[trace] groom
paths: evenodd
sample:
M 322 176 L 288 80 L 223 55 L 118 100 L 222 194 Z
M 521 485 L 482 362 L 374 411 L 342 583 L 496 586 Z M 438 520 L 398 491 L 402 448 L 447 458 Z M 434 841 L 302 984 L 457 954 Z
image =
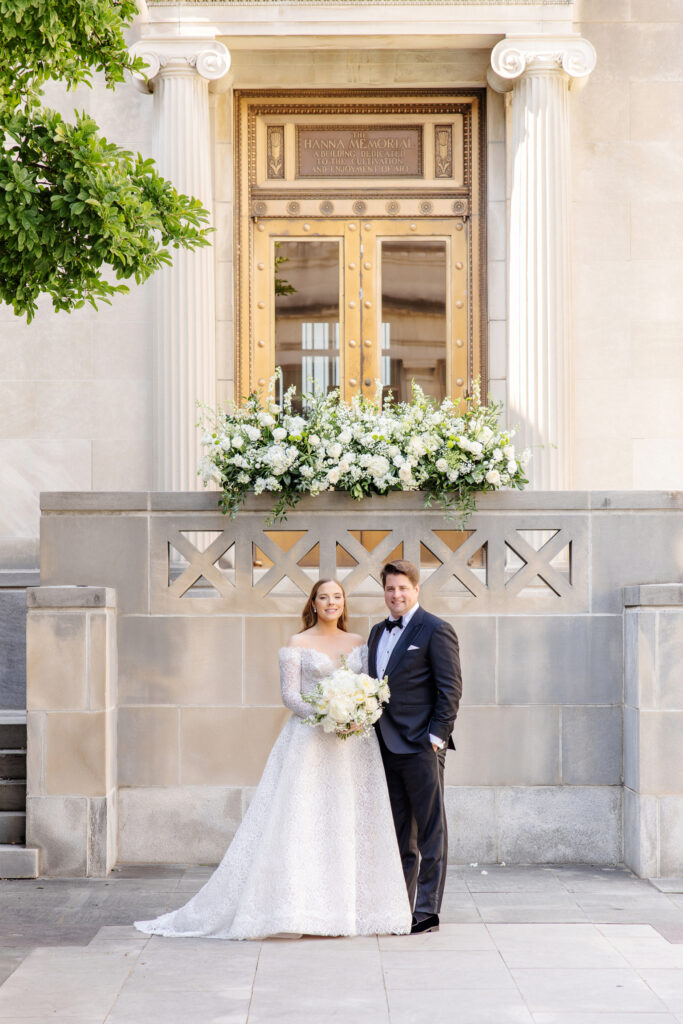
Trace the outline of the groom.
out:
M 384 566 L 381 576 L 389 617 L 372 628 L 368 642 L 370 675 L 380 678 L 388 674 L 391 693 L 390 701 L 376 725 L 406 883 L 413 912 L 412 933 L 437 931 L 447 868 L 447 834 L 444 801 L 444 772 L 446 748 L 455 749 L 451 736 L 462 692 L 458 640 L 450 624 L 419 607 L 419 570 L 407 560 L 394 560 Z

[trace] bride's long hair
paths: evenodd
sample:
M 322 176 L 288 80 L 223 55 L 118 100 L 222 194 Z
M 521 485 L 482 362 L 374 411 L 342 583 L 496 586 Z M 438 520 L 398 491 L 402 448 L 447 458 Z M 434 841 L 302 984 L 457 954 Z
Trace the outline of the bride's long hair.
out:
M 317 615 L 314 609 L 314 604 L 318 591 L 323 584 L 331 582 L 337 584 L 343 595 L 343 607 L 342 612 L 337 622 L 337 628 L 343 631 L 348 631 L 347 626 L 347 601 L 345 592 L 342 584 L 338 581 L 331 578 L 324 578 L 318 580 L 313 586 L 302 612 L 302 632 L 314 626 L 317 620 Z

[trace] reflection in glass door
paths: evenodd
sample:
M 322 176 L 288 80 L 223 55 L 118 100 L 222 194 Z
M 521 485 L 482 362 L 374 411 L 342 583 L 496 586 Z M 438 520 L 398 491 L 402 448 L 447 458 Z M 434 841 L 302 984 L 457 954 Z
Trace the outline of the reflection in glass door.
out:
M 383 389 L 390 389 L 398 401 L 409 400 L 413 380 L 428 395 L 440 401 L 447 396 L 446 376 L 448 323 L 447 278 L 448 260 L 447 241 L 421 238 L 382 239 L 380 243 L 381 277 L 381 351 Z
M 284 390 L 295 384 L 298 395 L 325 393 L 339 386 L 340 338 L 339 321 L 340 263 L 340 242 L 335 239 L 312 239 L 308 240 L 280 240 L 275 243 L 274 270 L 275 364 L 282 368 Z

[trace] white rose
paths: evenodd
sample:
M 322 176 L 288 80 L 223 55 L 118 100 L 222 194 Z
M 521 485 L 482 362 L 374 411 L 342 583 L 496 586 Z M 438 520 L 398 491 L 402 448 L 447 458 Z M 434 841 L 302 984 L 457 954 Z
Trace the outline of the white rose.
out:
M 514 475 L 517 470 L 517 464 L 515 460 L 511 459 L 507 464 L 507 471 L 510 475 Z
M 334 468 L 329 471 L 328 476 L 328 480 L 331 484 L 335 484 L 339 481 L 340 477 L 340 472 L 338 468 Z
M 509 460 L 515 460 L 515 445 L 509 444 L 503 448 L 503 453 L 505 457 Z
M 483 445 L 477 441 L 473 441 L 469 446 L 469 450 L 475 458 L 480 457 L 483 452 Z
M 340 725 L 345 724 L 349 719 L 353 709 L 350 705 L 350 701 L 342 696 L 335 696 L 330 699 L 327 714 L 331 719 Z
M 302 417 L 295 416 L 290 418 L 286 421 L 289 432 L 292 436 L 297 436 L 302 434 L 305 428 L 306 422 Z
M 411 466 L 407 465 L 402 465 L 399 470 L 399 477 L 403 483 L 407 483 L 412 481 L 412 470 Z
M 333 458 L 338 459 L 341 455 L 343 450 L 341 444 L 335 442 L 328 447 L 328 455 Z
M 273 430 L 273 437 L 277 442 L 282 441 L 286 439 L 287 435 L 287 431 L 282 427 L 278 427 Z
M 500 474 L 498 470 L 493 469 L 488 471 L 485 478 L 487 482 L 495 486 L 500 486 Z
M 309 443 L 311 447 L 315 448 L 319 447 L 320 443 L 320 439 L 317 435 L 313 434 L 309 436 Z
M 448 468 L 448 464 L 445 458 L 441 458 L 436 461 L 435 465 L 437 470 L 442 473 L 447 472 Z
M 493 461 L 496 463 L 500 462 L 503 458 L 503 452 L 498 448 L 493 451 L 492 456 Z
M 259 422 L 262 426 L 271 427 L 273 426 L 275 421 L 273 417 L 270 413 L 262 412 L 258 414 L 258 418 Z
M 237 449 L 241 449 L 244 444 L 244 438 L 238 434 L 232 437 L 232 447 Z
M 261 434 L 260 430 L 256 427 L 250 426 L 246 426 L 244 429 L 250 441 L 255 441 L 260 440 Z
M 344 445 L 349 444 L 352 439 L 352 431 L 347 427 L 340 432 L 339 437 L 339 441 Z

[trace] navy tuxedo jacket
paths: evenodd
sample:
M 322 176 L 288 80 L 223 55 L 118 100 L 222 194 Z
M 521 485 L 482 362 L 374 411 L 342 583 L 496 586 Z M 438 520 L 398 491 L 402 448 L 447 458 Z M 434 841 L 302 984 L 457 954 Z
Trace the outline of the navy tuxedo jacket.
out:
M 453 628 L 448 623 L 420 607 L 414 614 L 393 649 L 386 670 L 391 694 L 389 703 L 376 725 L 388 749 L 394 753 L 414 753 L 431 748 L 430 733 L 448 743 L 449 748 L 455 749 L 451 736 L 462 693 L 458 640 Z M 382 621 L 372 628 L 368 642 L 370 675 L 378 677 L 376 657 L 380 636 L 385 627 Z

